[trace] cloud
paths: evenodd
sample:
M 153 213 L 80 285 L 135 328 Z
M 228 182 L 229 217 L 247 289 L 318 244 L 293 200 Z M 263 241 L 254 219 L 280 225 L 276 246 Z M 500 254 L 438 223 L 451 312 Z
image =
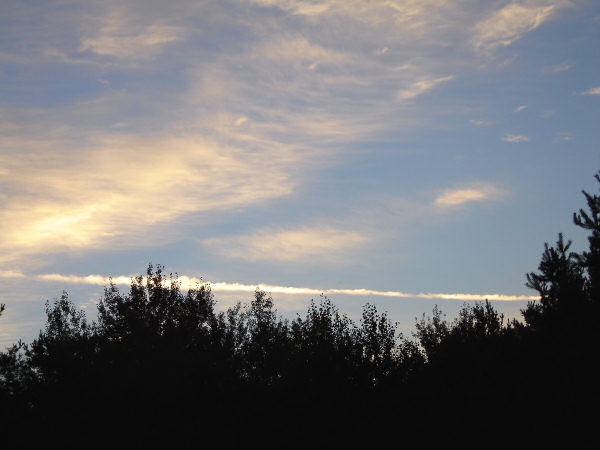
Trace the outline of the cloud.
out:
M 12 194 L 1 200 L 0 221 L 0 249 L 4 255 L 42 253 L 68 249 L 101 248 L 109 243 L 128 245 L 153 245 L 143 236 L 148 232 L 174 222 L 186 215 L 196 214 L 200 224 L 209 220 L 204 214 L 210 213 L 213 217 L 221 211 L 248 207 L 290 194 L 294 188 L 294 178 L 306 161 L 307 155 L 298 153 L 289 147 L 271 148 L 268 144 L 255 151 L 245 150 L 233 144 L 227 145 L 216 140 L 193 135 L 171 136 L 104 135 L 96 137 L 96 142 L 81 149 L 72 148 L 76 143 L 49 138 L 43 143 L 20 138 L 2 140 L 0 144 L 0 166 L 4 168 L 3 182 Z
M 502 194 L 501 190 L 489 184 L 481 183 L 476 183 L 471 186 L 467 187 L 452 189 L 447 189 L 443 191 L 434 199 L 434 204 L 439 207 L 451 207 L 473 202 L 479 202 L 485 200 L 495 200 Z
M 548 67 L 544 69 L 544 72 L 558 73 L 570 70 L 574 65 L 575 64 L 569 64 L 563 63 L 565 64 L 559 64 L 554 66 Z
M 307 0 L 248 0 L 252 3 L 279 8 L 294 15 L 301 15 L 313 17 L 323 16 L 328 17 L 334 15 L 350 17 L 354 20 L 374 25 L 380 25 L 387 20 L 395 24 L 403 24 L 413 29 L 424 26 L 431 22 L 435 22 L 440 19 L 440 13 L 452 6 L 438 0 L 404 0 L 400 1 L 378 0 L 367 2 L 363 0 L 319 0 L 315 1 Z
M 560 0 L 553 1 L 528 1 L 520 2 L 514 1 L 495 12 L 475 25 L 474 32 L 473 42 L 477 50 L 486 52 L 490 52 L 499 47 L 506 47 L 518 40 L 526 33 L 538 28 L 541 24 L 550 19 L 560 7 L 565 6 L 567 2 Z
M 540 117 L 543 118 L 547 118 L 555 116 L 557 111 L 554 109 L 545 109 L 540 113 Z
M 432 79 L 422 79 L 414 82 L 410 84 L 408 88 L 398 91 L 397 96 L 398 100 L 408 100 L 412 99 L 429 91 L 433 89 L 440 84 L 454 79 L 454 76 L 446 76 Z
M 489 121 L 474 119 L 469 120 L 469 121 L 472 125 L 479 126 L 489 126 L 494 124 L 494 122 L 493 121 Z
M 257 288 L 273 294 L 296 295 L 317 295 L 324 294 L 328 295 L 335 294 L 355 296 L 376 296 L 396 298 L 454 300 L 470 301 L 535 301 L 540 299 L 536 296 L 518 295 L 510 295 L 494 293 L 486 294 L 454 293 L 410 293 L 399 291 L 383 291 L 368 289 L 333 288 L 329 289 L 283 286 L 258 283 L 253 285 L 239 283 L 217 282 L 211 282 L 198 278 L 185 276 L 178 277 L 181 288 L 185 290 L 196 288 L 203 285 L 209 285 L 212 290 L 218 292 L 254 292 Z M 111 278 L 99 275 L 89 275 L 85 276 L 54 274 L 31 275 L 31 279 L 49 282 L 59 282 L 75 284 L 85 284 L 102 286 L 107 285 L 111 280 L 114 285 L 130 285 L 133 276 L 117 276 Z M 169 281 L 164 282 L 168 285 Z
M 297 0 L 250 0 L 250 2 L 265 6 L 275 6 L 286 11 L 288 11 L 294 14 L 310 16 L 314 16 L 322 14 L 328 11 L 332 4 L 325 2 L 317 2 Z
M 300 262 L 315 257 L 328 260 L 334 259 L 347 251 L 362 247 L 369 242 L 369 238 L 357 232 L 340 229 L 327 226 L 321 227 L 302 227 L 289 230 L 282 230 L 264 229 L 246 235 L 207 239 L 202 241 L 203 245 L 215 253 L 230 259 L 258 261 L 256 260 L 277 261 L 296 261 Z
M 512 111 L 514 112 L 520 112 L 524 110 L 529 106 L 527 105 L 521 105 L 519 106 Z
M 9 270 L 0 270 L 0 278 L 25 278 L 26 276 L 21 271 Z
M 512 143 L 521 143 L 528 142 L 532 139 L 529 137 L 524 135 L 520 135 L 506 134 L 502 139 L 502 141 Z
M 592 88 L 582 92 L 582 95 L 600 95 L 600 87 L 595 87 L 597 88 Z
M 200 226 L 217 220 L 226 212 L 237 212 L 297 193 L 325 168 L 348 162 L 362 143 L 385 140 L 429 126 L 438 114 L 412 100 L 433 90 L 456 76 L 477 66 L 469 52 L 451 50 L 467 45 L 472 24 L 482 21 L 482 10 L 456 0 L 334 1 L 260 0 L 232 9 L 230 2 L 208 1 L 198 7 L 183 3 L 179 6 L 133 1 L 57 10 L 42 3 L 34 9 L 8 12 L 23 21 L 25 29 L 18 38 L 19 48 L 31 49 L 28 71 L 40 73 L 51 63 L 49 75 L 66 69 L 74 87 L 64 99 L 49 96 L 47 108 L 0 107 L 3 123 L 0 127 L 0 170 L 5 196 L 0 196 L 0 260 L 57 252 L 104 248 L 108 245 L 146 246 L 176 237 L 177 227 L 189 220 Z M 86 83 L 99 77 L 108 83 L 85 92 Z M 100 73 L 96 65 L 59 66 L 73 62 L 102 64 Z M 7 49 L 8 56 L 18 54 L 17 47 Z M 354 235 L 346 236 L 359 247 Z
M 306 38 L 300 37 L 292 39 L 283 39 L 278 41 L 266 43 L 255 49 L 255 56 L 261 58 L 267 58 L 281 62 L 292 62 L 309 61 L 330 63 L 344 60 L 347 57 L 344 53 L 330 50 L 310 42 Z
M 153 57 L 164 50 L 165 45 L 183 39 L 183 31 L 180 27 L 161 24 L 160 22 L 148 24 L 134 21 L 135 16 L 124 8 L 114 8 L 106 15 L 99 20 L 93 25 L 89 24 L 88 26 L 95 26 L 96 30 L 91 32 L 86 29 L 77 52 L 89 52 L 102 56 L 107 56 L 121 59 L 132 60 L 148 59 Z
M 560 142 L 566 142 L 571 141 L 573 137 L 572 133 L 568 132 L 561 132 L 554 138 L 553 142 L 557 143 Z

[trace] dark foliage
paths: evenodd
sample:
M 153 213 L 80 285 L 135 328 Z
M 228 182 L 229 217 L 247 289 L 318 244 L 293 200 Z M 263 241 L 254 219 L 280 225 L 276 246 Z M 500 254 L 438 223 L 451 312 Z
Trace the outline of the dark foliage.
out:
M 488 303 L 463 306 L 457 318 L 449 322 L 438 308 L 416 323 L 415 341 L 399 335 L 387 316 L 368 303 L 358 324 L 340 312 L 326 296 L 311 304 L 305 315 L 290 321 L 280 318 L 268 293 L 257 290 L 252 301 L 216 313 L 214 297 L 208 284 L 183 292 L 177 278 L 149 265 L 146 276 L 133 279 L 128 293 L 121 293 L 111 282 L 98 306 L 98 321 L 90 324 L 65 293 L 52 303 L 46 303 L 47 325 L 29 345 L 19 342 L 0 355 L 0 420 L 23 443 L 37 435 L 46 441 L 74 445 L 85 440 L 120 446 L 127 444 L 202 445 L 215 438 L 224 447 L 251 445 L 291 447 L 318 447 L 359 443 L 374 448 L 390 437 L 406 442 L 418 439 L 424 445 L 453 442 L 468 446 L 494 445 L 497 440 L 555 444 L 588 434 L 595 427 L 595 417 L 586 413 L 599 400 L 597 375 L 600 274 L 600 197 L 584 192 L 589 210 L 574 215 L 574 223 L 590 232 L 588 251 L 573 253 L 561 233 L 554 247 L 546 244 L 537 273 L 527 274 L 527 286 L 538 291 L 541 301 L 530 303 L 522 312 L 524 321 L 507 321 Z

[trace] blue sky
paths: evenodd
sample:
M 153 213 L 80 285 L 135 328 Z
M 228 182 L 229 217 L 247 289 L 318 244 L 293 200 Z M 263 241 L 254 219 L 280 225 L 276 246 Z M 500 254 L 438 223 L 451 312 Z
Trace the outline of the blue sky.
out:
M 592 1 L 547 0 L 497 1 L 453 0 L 318 1 L 282 0 L 43 2 L 7 0 L 0 8 L 0 301 L 8 306 L 0 324 L 0 345 L 32 337 L 43 321 L 43 302 L 67 290 L 76 304 L 92 312 L 108 275 L 125 283 L 152 262 L 188 278 L 210 281 L 222 307 L 250 297 L 255 285 L 268 285 L 279 311 L 291 317 L 324 290 L 342 310 L 356 317 L 365 301 L 375 303 L 409 332 L 415 319 L 436 304 L 451 315 L 465 300 L 500 299 L 493 304 L 512 318 L 534 293 L 524 286 L 525 273 L 536 269 L 545 242 L 553 242 L 560 231 L 585 246 L 585 236 L 571 225 L 571 213 L 584 205 L 581 189 L 596 191 L 593 175 L 600 168 L 599 133 L 600 77 L 600 3 Z

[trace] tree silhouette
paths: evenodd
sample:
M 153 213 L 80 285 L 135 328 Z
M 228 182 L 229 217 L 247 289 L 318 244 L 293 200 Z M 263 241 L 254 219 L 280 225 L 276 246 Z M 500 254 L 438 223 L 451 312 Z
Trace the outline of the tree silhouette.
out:
M 149 265 L 145 275 L 134 278 L 124 294 L 110 281 L 99 303 L 97 321 L 91 324 L 66 294 L 46 305 L 46 326 L 30 344 L 18 343 L 0 354 L 0 419 L 7 429 L 15 429 L 25 441 L 34 427 L 47 443 L 89 438 L 91 432 L 108 446 L 127 438 L 130 445 L 157 444 L 188 447 L 218 435 L 224 447 L 248 445 L 299 447 L 360 444 L 376 448 L 388 435 L 401 432 L 404 439 L 418 437 L 431 444 L 437 439 L 442 443 L 488 442 L 493 436 L 540 445 L 559 442 L 595 429 L 595 417 L 584 413 L 600 400 L 596 368 L 600 359 L 597 320 L 600 315 L 600 196 L 584 193 L 588 208 L 574 215 L 574 224 L 590 232 L 587 251 L 576 253 L 560 233 L 554 246 L 545 245 L 537 272 L 527 274 L 527 286 L 538 291 L 540 302 L 530 302 L 522 312 L 524 321 L 506 320 L 489 302 L 463 305 L 455 319 L 450 322 L 438 307 L 416 322 L 414 340 L 403 337 L 386 315 L 370 304 L 365 305 L 359 323 L 355 323 L 324 296 L 292 321 L 279 317 L 270 294 L 256 289 L 252 301 L 217 312 L 215 296 L 205 283 L 183 292 L 177 275 L 165 275 L 163 267 Z

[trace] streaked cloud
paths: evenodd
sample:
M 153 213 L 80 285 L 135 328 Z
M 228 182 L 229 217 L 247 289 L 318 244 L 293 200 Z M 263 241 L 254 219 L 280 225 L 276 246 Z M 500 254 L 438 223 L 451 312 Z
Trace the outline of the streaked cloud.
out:
M 5 255 L 49 252 L 59 249 L 95 248 L 103 246 L 109 242 L 130 245 L 140 244 L 143 234 L 162 224 L 174 221 L 187 214 L 217 213 L 235 208 L 244 208 L 290 194 L 294 186 L 294 175 L 306 161 L 305 156 L 284 147 L 273 149 L 266 145 L 256 152 L 247 152 L 234 145 L 226 145 L 215 140 L 193 136 L 174 136 L 164 135 L 144 138 L 133 135 L 105 135 L 83 151 L 73 151 L 73 143 L 49 139 L 40 148 L 23 139 L 3 140 L 0 147 L 8 149 L 0 154 L 1 165 L 5 170 L 2 181 L 11 188 L 11 196 L 3 199 L 0 214 L 0 248 Z M 22 157 L 13 159 L 10 154 L 18 149 Z
M 536 296 L 518 295 L 508 295 L 495 293 L 483 294 L 457 293 L 410 293 L 399 291 L 384 291 L 359 288 L 360 289 L 334 288 L 326 289 L 302 287 L 282 286 L 258 283 L 253 285 L 240 283 L 218 282 L 207 281 L 200 278 L 190 277 L 184 275 L 177 278 L 181 288 L 185 290 L 207 285 L 215 292 L 254 292 L 257 288 L 273 294 L 306 295 L 335 294 L 355 296 L 376 296 L 396 298 L 419 299 L 433 299 L 471 301 L 535 301 L 540 299 Z M 111 278 L 99 275 L 89 275 L 85 276 L 54 274 L 33 275 L 29 278 L 41 281 L 104 286 L 111 282 L 116 285 L 122 285 L 127 286 L 131 284 L 133 276 L 116 276 Z M 164 284 L 168 285 L 169 281 L 167 279 Z
M 437 78 L 429 79 L 424 79 L 416 81 L 412 83 L 405 89 L 399 90 L 396 97 L 400 100 L 410 100 L 429 91 L 433 89 L 440 84 L 454 79 L 454 76 L 446 76 Z
M 529 106 L 527 105 L 521 105 L 517 107 L 512 111 L 515 112 L 520 112 L 524 110 Z
M 560 132 L 562 133 L 558 133 L 556 137 L 554 138 L 554 142 L 566 142 L 571 141 L 573 137 L 572 133 L 568 132 Z
M 343 53 L 330 50 L 310 42 L 304 37 L 290 39 L 285 39 L 273 42 L 269 42 L 261 46 L 255 50 L 257 57 L 264 57 L 279 61 L 289 61 L 293 62 L 300 61 L 331 62 L 340 61 L 348 57 Z
M 378 0 L 367 2 L 360 0 L 319 0 L 315 1 L 307 0 L 249 0 L 251 3 L 278 8 L 294 15 L 301 15 L 313 17 L 324 16 L 329 18 L 333 15 L 344 16 L 372 25 L 382 25 L 386 22 L 396 25 L 403 24 L 410 32 L 422 27 L 426 29 L 444 18 L 449 17 L 442 13 L 455 6 L 454 2 L 434 0 Z
M 555 116 L 557 111 L 555 110 L 557 109 L 545 109 L 540 113 L 540 117 L 543 118 L 549 118 Z
M 21 271 L 11 270 L 0 270 L 0 278 L 25 278 L 26 276 Z
M 441 207 L 448 207 L 461 205 L 474 202 L 478 202 L 486 200 L 494 200 L 499 198 L 502 194 L 501 190 L 492 185 L 483 183 L 475 183 L 470 186 L 459 188 L 443 190 L 434 200 L 434 205 Z
M 286 11 L 288 11 L 294 14 L 310 16 L 314 16 L 322 14 L 329 10 L 331 4 L 325 1 L 319 2 L 296 0 L 249 0 L 250 2 L 265 6 L 275 6 Z
M 494 124 L 496 122 L 483 120 L 475 119 L 471 119 L 470 121 L 469 119 L 469 123 L 476 126 L 489 126 Z
M 346 252 L 363 246 L 369 242 L 369 238 L 358 232 L 345 230 L 327 226 L 321 227 L 303 227 L 287 230 L 262 229 L 245 235 L 202 240 L 203 245 L 211 251 L 227 258 L 241 260 L 291 261 L 308 262 L 313 257 L 329 260 L 338 258 Z
M 557 65 L 544 68 L 544 72 L 558 73 L 570 70 L 574 65 L 575 64 L 571 64 L 563 63 L 564 64 L 559 64 Z
M 164 25 L 160 23 L 142 24 L 130 19 L 136 16 L 123 8 L 115 8 L 95 24 L 96 30 L 92 31 L 86 28 L 78 49 L 79 52 L 91 52 L 98 55 L 130 60 L 134 60 L 151 58 L 164 49 L 167 44 L 183 39 L 183 30 L 177 26 Z
M 595 87 L 597 88 L 592 88 L 582 92 L 582 95 L 600 95 L 600 87 Z
M 550 19 L 557 10 L 568 3 L 562 0 L 546 1 L 513 1 L 495 12 L 475 25 L 473 43 L 477 49 L 488 52 L 500 47 L 506 47 L 518 40 L 526 33 L 538 28 L 541 24 Z
M 531 138 L 528 136 L 524 135 L 520 135 L 506 134 L 502 139 L 502 141 L 512 143 L 521 143 L 530 142 Z

